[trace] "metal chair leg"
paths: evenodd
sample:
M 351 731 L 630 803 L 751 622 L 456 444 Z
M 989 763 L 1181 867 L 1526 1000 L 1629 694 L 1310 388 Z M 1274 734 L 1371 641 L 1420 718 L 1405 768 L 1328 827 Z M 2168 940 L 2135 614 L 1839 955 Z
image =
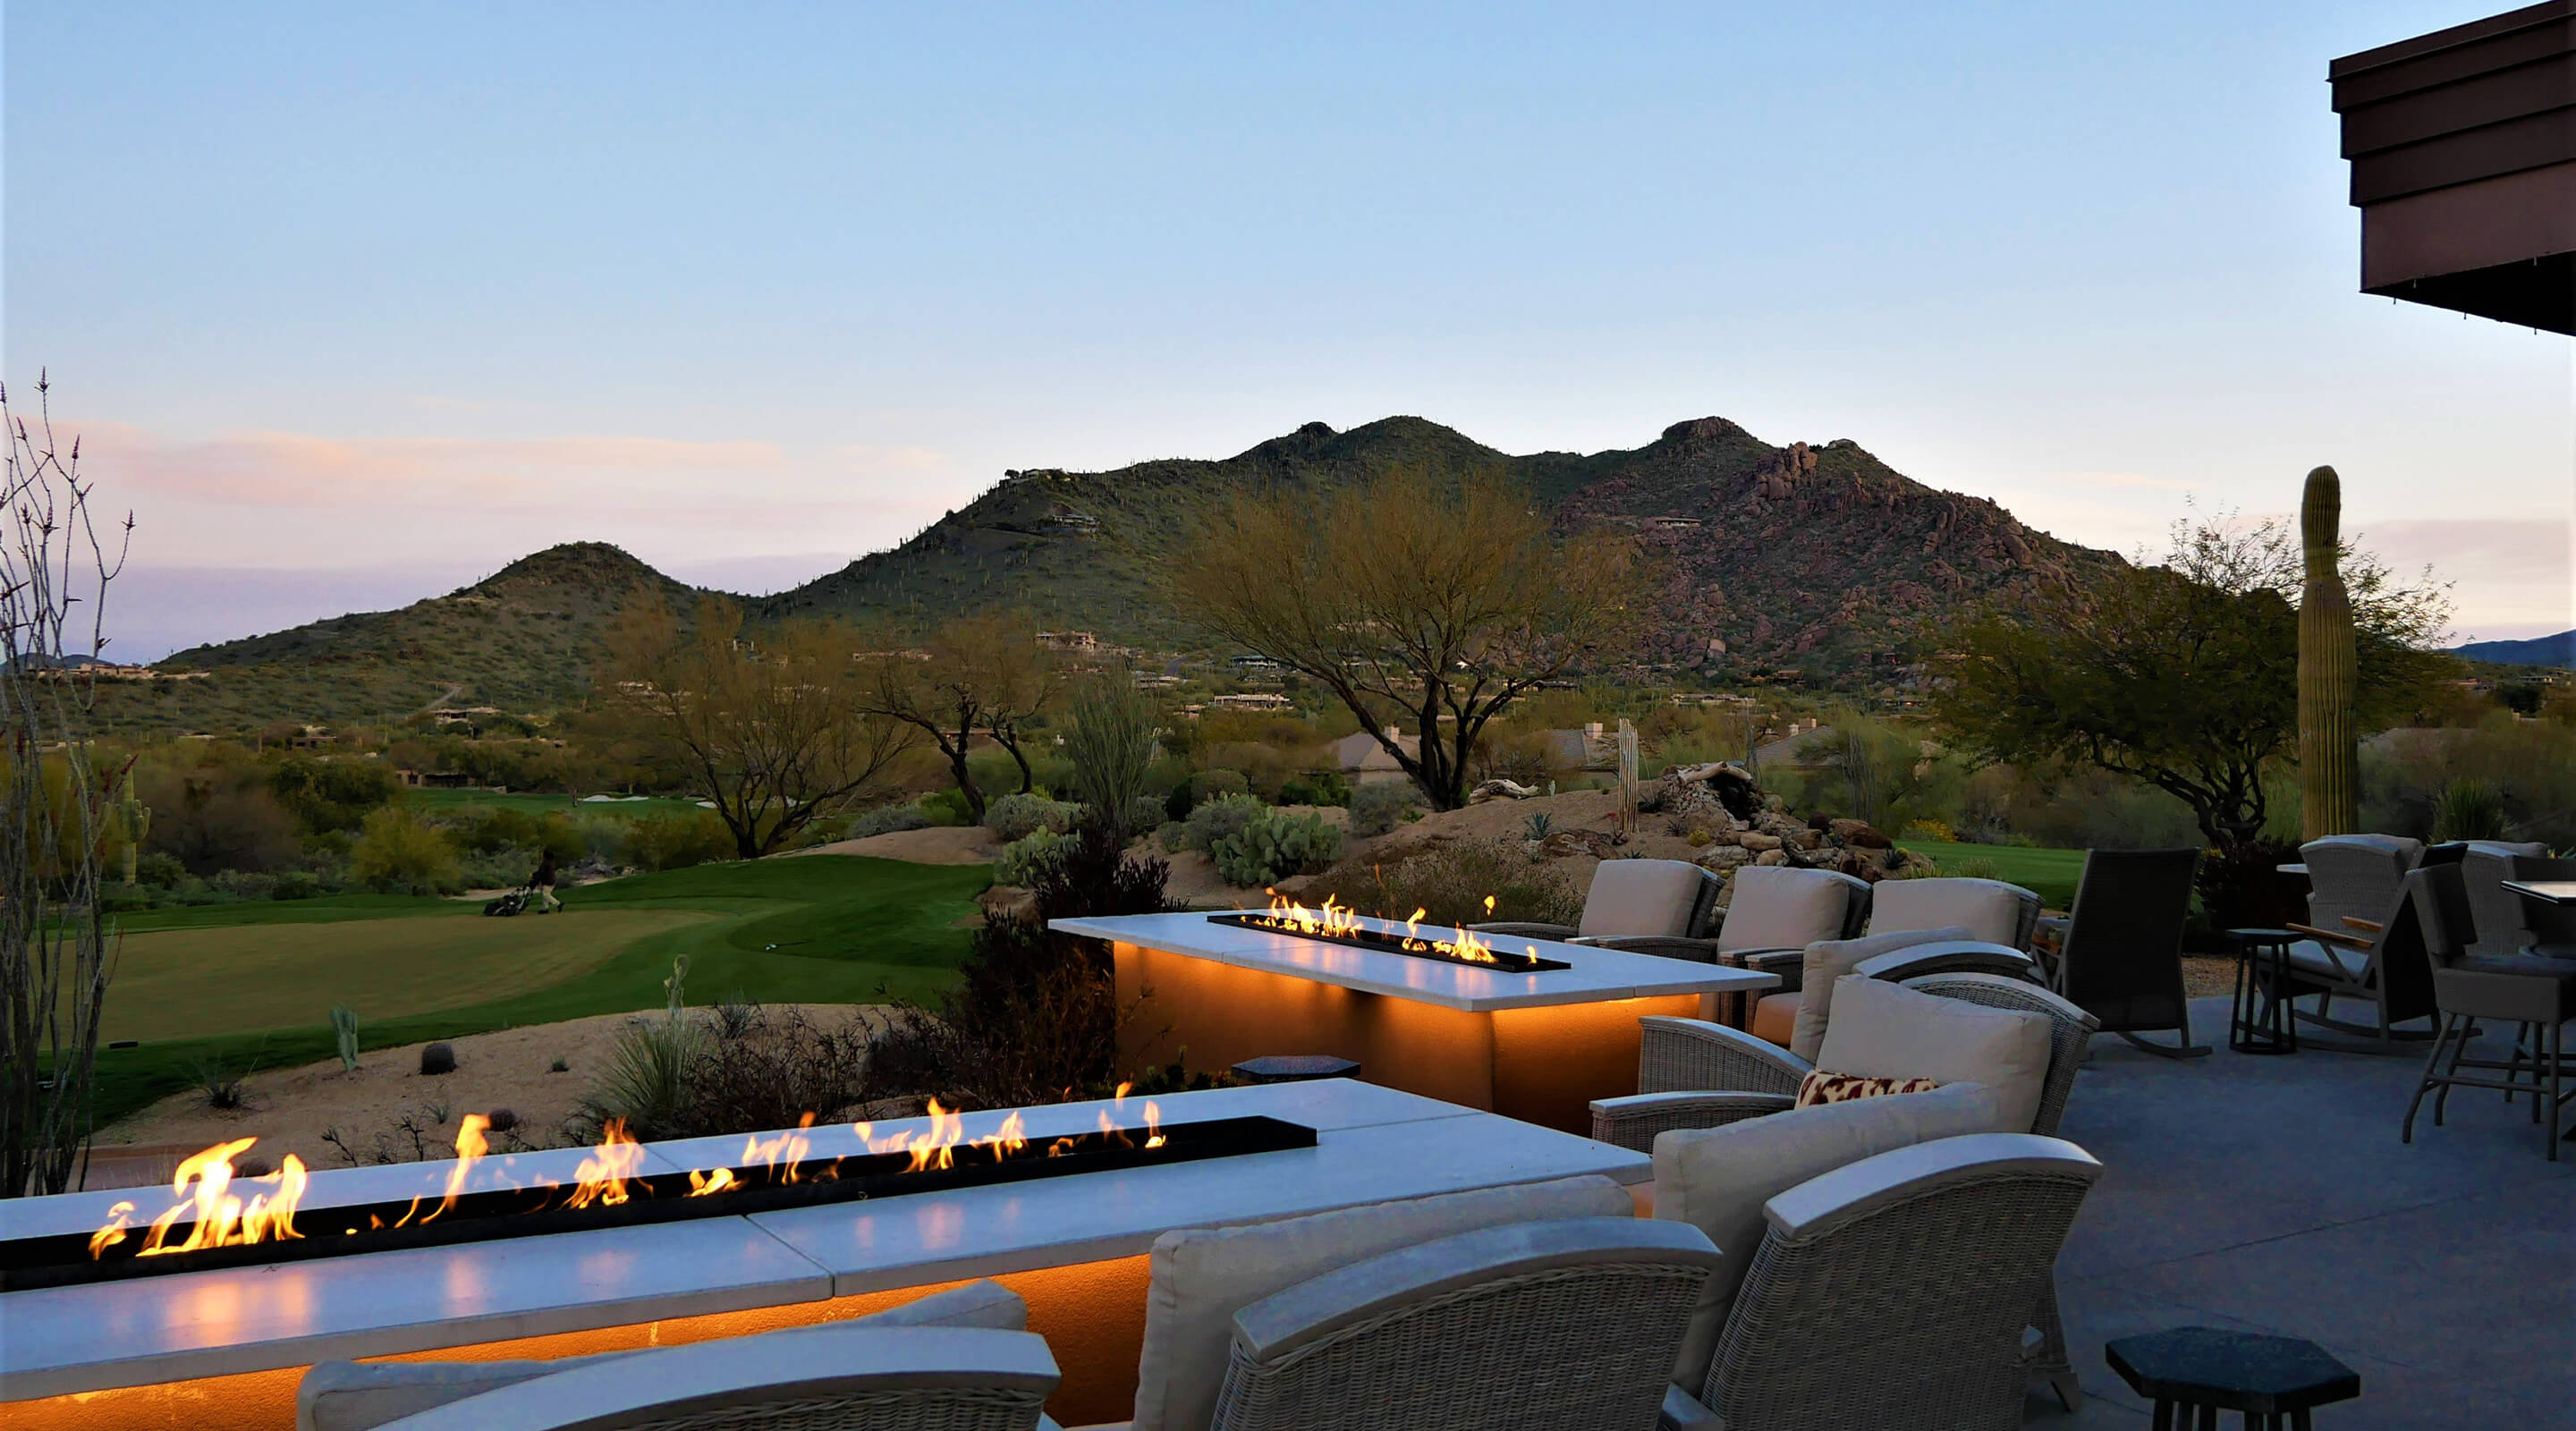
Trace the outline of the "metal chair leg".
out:
M 2548 1068 L 2547 1094 L 2549 1102 L 2547 1122 L 2548 1134 L 2547 1148 L 2549 1162 L 2559 1161 L 2560 1127 L 2562 1108 L 2560 1100 L 2565 1028 L 2564 1023 L 2554 1023 L 2543 1031 Z
M 2441 1058 L 2457 1020 L 2456 1016 L 2444 1013 L 2435 1041 L 2401 1124 L 2401 1144 L 2410 1144 L 2413 1124 L 2427 1091 L 2437 1086 Z M 2440 1122 L 2439 1105 L 2437 1100 L 2436 1125 Z
M 2450 1057 L 2448 1065 L 2443 1072 L 2443 1081 L 2434 1098 L 2434 1123 L 2437 1127 L 2445 1125 L 2447 1109 L 2447 1099 L 2470 1041 L 2478 1035 L 2478 1024 L 2476 1018 L 2472 1016 L 2461 1019 L 2458 1036 L 2450 1041 Z M 2442 1040 L 2437 1039 L 2436 1048 L 2440 1047 Z

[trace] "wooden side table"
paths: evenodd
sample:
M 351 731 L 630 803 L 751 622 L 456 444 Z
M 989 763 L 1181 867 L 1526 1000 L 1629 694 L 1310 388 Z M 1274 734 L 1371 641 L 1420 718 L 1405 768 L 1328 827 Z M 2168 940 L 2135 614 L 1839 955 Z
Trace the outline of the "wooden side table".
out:
M 2153 1431 L 2216 1431 L 2220 1410 L 2237 1410 L 2247 1431 L 2310 1431 L 2312 1407 L 2359 1397 L 2359 1375 L 2311 1341 L 2195 1326 L 2112 1340 L 2105 1347 L 2106 1362 L 2137 1394 L 2153 1399 Z

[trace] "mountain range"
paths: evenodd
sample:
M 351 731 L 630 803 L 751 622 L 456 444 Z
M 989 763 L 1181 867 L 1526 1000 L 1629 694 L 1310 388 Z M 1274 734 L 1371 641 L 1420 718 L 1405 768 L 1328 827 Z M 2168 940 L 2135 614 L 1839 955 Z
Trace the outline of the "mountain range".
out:
M 2451 649 L 2451 654 L 2470 660 L 2509 665 L 2547 666 L 2576 669 L 2576 628 L 2558 634 L 2520 640 L 2493 640 L 2468 643 Z
M 1206 642 L 1156 596 L 1150 549 L 1196 508 L 1232 492 L 1288 484 L 1323 488 L 1394 470 L 1489 473 L 1520 482 L 1561 524 L 1620 523 L 1665 559 L 1670 579 L 1637 663 L 1723 680 L 1795 669 L 1812 682 L 1843 683 L 1914 650 L 1931 627 L 1968 605 L 2045 578 L 2083 576 L 2122 559 L 2036 532 L 1990 500 L 1936 490 L 1896 472 L 1849 439 L 1773 446 L 1716 416 L 1674 424 L 1645 446 L 1592 453 L 1505 454 L 1423 418 L 1395 416 L 1342 432 L 1314 422 L 1223 460 L 1152 460 L 1111 471 L 1019 470 L 906 541 L 780 595 L 745 602 L 755 620 L 822 613 L 923 625 L 955 611 L 994 607 L 1029 610 L 1043 626 L 1090 630 L 1108 642 L 1186 651 Z M 479 583 L 396 610 L 355 614 L 175 653 L 159 669 L 212 673 L 121 702 L 116 723 L 213 730 L 283 718 L 321 721 L 381 718 L 445 701 L 537 710 L 582 698 L 603 623 L 639 585 L 682 600 L 698 593 L 610 545 L 578 542 L 528 556 Z

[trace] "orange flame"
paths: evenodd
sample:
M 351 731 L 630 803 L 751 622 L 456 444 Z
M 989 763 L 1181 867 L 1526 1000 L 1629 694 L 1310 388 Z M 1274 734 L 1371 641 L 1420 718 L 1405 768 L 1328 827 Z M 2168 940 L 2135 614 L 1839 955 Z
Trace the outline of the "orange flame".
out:
M 998 1163 L 1025 1149 L 1024 1120 L 1020 1111 L 1014 1110 L 993 1134 L 973 1141 L 972 1146 L 989 1149 Z
M 770 1167 L 778 1173 L 777 1181 L 782 1184 L 793 1184 L 799 1180 L 799 1167 L 810 1149 L 810 1141 L 803 1133 L 813 1125 L 815 1115 L 809 1110 L 801 1117 L 796 1130 L 782 1131 L 766 1141 L 754 1136 L 747 1138 L 741 1159 L 746 1167 L 756 1164 Z
M 1159 1130 L 1160 1117 L 1159 1108 L 1156 1103 L 1148 1101 L 1145 1106 L 1145 1116 L 1149 1135 L 1144 1145 L 1147 1150 L 1163 1146 L 1166 1140 Z
M 928 1113 L 932 1126 L 914 1142 L 910 1150 L 912 1161 L 907 1171 L 945 1170 L 954 1167 L 954 1149 L 962 1139 L 962 1119 L 960 1114 L 943 1108 L 935 1098 L 928 1102 Z M 899 1144 L 904 1134 L 895 1135 L 899 1146 L 888 1151 L 900 1150 Z
M 692 1171 L 689 1176 L 691 1190 L 688 1196 L 694 1197 L 704 1196 L 724 1191 L 737 1185 L 737 1180 L 731 1169 L 719 1168 L 709 1173 Z
M 483 1131 L 490 1126 L 490 1117 L 482 1114 L 467 1114 L 460 1120 L 460 1129 L 455 1145 L 458 1157 L 450 1173 L 442 1202 L 428 1215 L 420 1220 L 424 1226 L 452 1208 L 465 1186 L 471 1169 L 489 1150 Z
M 141 1257 L 302 1237 L 292 1226 L 292 1217 L 309 1180 L 304 1163 L 292 1153 L 283 1157 L 279 1172 L 242 1181 L 275 1185 L 244 1200 L 230 1191 L 235 1175 L 231 1159 L 257 1141 L 254 1136 L 217 1145 L 183 1160 L 174 1173 L 171 1192 L 180 1200 L 154 1220 L 144 1246 L 135 1253 Z M 121 1203 L 111 1208 L 110 1219 L 91 1240 L 93 1257 L 124 1240 L 124 1215 L 132 1205 Z M 186 1241 L 173 1245 L 167 1241 L 181 1214 L 193 1208 L 196 1216 Z
M 644 1147 L 630 1135 L 623 1119 L 611 1119 L 604 1125 L 602 1141 L 576 1168 L 577 1189 L 563 1205 L 567 1208 L 620 1205 L 628 1200 L 626 1180 L 637 1177 L 645 1157 Z
M 124 1241 L 129 1217 L 137 1208 L 133 1202 L 120 1200 L 109 1209 L 108 1219 L 90 1239 L 89 1248 L 93 1261 L 100 1257 L 105 1248 Z

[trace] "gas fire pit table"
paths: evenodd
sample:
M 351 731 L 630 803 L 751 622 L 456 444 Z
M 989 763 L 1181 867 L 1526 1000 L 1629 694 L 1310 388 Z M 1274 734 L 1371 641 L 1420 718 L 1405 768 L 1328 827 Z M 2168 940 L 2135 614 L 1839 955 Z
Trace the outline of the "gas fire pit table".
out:
M 1150 990 L 1152 999 L 1121 1027 L 1122 1065 L 1152 1067 L 1181 1057 L 1194 1070 L 1220 1070 L 1244 1059 L 1285 1051 L 1331 1055 L 1359 1062 L 1367 1081 L 1553 1128 L 1589 1133 L 1591 1100 L 1636 1093 L 1641 1016 L 1704 1017 L 1716 996 L 1777 988 L 1775 976 L 1730 967 L 1560 942 L 1506 936 L 1461 958 L 1455 929 L 1361 917 L 1339 921 L 1330 935 L 1271 928 L 1258 910 L 1057 920 L 1049 928 L 1111 943 L 1122 1007 Z

